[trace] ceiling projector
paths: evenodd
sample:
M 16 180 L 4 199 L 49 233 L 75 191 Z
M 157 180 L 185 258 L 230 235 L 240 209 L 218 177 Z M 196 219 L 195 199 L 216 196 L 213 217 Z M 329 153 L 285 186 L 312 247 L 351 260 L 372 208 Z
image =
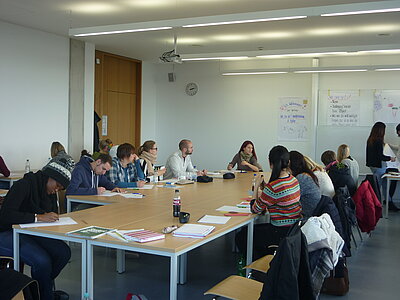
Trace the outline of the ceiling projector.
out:
M 168 51 L 163 53 L 159 58 L 160 62 L 167 63 L 182 63 L 182 61 L 179 54 L 176 53 L 175 48 L 174 50 Z

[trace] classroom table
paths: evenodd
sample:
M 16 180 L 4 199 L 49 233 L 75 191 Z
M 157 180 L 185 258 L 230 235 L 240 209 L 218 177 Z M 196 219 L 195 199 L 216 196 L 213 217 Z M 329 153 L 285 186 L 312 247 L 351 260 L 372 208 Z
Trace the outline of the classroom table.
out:
M 10 176 L 6 177 L 2 175 L 0 175 L 0 181 L 9 182 L 9 188 L 11 188 L 11 187 L 15 181 L 17 181 L 23 177 L 25 173 L 24 171 L 14 171 L 10 173 Z
M 147 243 L 123 242 L 107 235 L 91 240 L 73 238 L 65 233 L 70 231 L 91 225 L 122 229 L 134 229 L 143 228 L 160 232 L 163 227 L 179 224 L 178 220 L 172 216 L 172 201 L 174 189 L 155 187 L 150 190 L 139 190 L 147 196 L 141 199 L 129 199 L 119 196 L 108 197 L 94 196 L 68 196 L 69 199 L 81 200 L 87 203 L 100 203 L 102 206 L 66 214 L 79 223 L 75 225 L 43 227 L 24 229 L 18 225 L 14 225 L 14 257 L 19 259 L 18 234 L 32 234 L 69 241 L 79 241 L 82 245 L 82 298 L 87 299 L 93 299 L 95 277 L 93 257 L 93 247 L 98 246 L 165 256 L 170 258 L 170 286 L 169 299 L 177 299 L 177 286 L 179 280 L 184 282 L 186 254 L 190 251 L 226 234 L 244 226 L 248 226 L 247 250 L 247 264 L 252 261 L 253 228 L 255 215 L 232 217 L 226 224 L 218 225 L 212 224 L 216 227 L 214 231 L 204 238 L 198 239 L 175 237 L 171 234 L 167 234 L 165 239 Z M 215 209 L 223 205 L 234 205 L 241 202 L 241 198 L 247 197 L 248 190 L 251 186 L 252 173 L 238 174 L 236 179 L 231 180 L 215 179 L 213 183 L 198 183 L 183 186 L 180 190 L 182 205 L 180 209 L 191 213 L 190 223 L 194 223 L 205 214 L 223 215 Z M 91 197 L 94 202 L 89 202 Z
M 387 182 L 387 189 L 385 197 L 386 197 L 385 214 L 384 212 L 385 218 L 388 218 L 389 204 L 389 198 L 390 184 L 392 180 L 396 181 L 400 180 L 400 175 L 398 175 L 387 173 L 382 176 L 382 178 L 386 178 Z
M 0 189 L 0 196 L 5 196 L 8 192 L 8 190 Z

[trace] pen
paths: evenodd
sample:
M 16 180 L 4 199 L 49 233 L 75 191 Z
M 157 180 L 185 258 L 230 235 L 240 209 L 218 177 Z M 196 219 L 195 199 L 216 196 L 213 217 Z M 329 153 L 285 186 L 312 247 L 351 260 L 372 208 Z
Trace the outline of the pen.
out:
M 204 217 L 206 216 L 204 215 L 200 217 L 197 221 L 198 222 Z
M 85 220 L 81 220 L 82 222 L 88 225 L 88 224 Z

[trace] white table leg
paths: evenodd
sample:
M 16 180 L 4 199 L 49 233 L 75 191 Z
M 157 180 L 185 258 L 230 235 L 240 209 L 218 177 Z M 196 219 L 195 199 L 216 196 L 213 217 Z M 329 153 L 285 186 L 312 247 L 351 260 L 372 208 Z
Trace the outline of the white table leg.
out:
M 183 253 L 185 254 L 180 255 L 178 259 L 179 271 L 179 284 L 185 284 L 187 281 L 187 253 Z
M 14 270 L 19 271 L 20 263 L 20 256 L 19 252 L 20 248 L 19 234 L 17 233 L 15 229 L 13 231 L 13 248 L 14 266 Z
M 125 250 L 117 249 L 117 271 L 120 275 L 121 274 L 125 272 Z
M 386 199 L 385 215 L 386 218 L 388 218 L 389 201 L 389 197 L 390 185 L 390 177 L 387 177 L 387 184 Z
M 86 251 L 84 252 L 82 248 L 82 256 L 85 252 L 86 254 L 86 290 L 84 299 L 94 299 L 94 291 L 93 282 L 94 278 L 93 271 L 93 246 L 89 243 L 91 242 L 87 242 L 86 247 Z M 84 268 L 82 262 L 82 269 Z M 83 259 L 82 257 L 82 261 L 83 263 Z
M 176 300 L 177 298 L 177 283 L 178 275 L 177 277 L 178 265 L 178 259 L 176 255 L 172 255 L 174 256 L 171 256 L 170 267 L 170 300 Z
M 67 198 L 67 213 L 70 213 L 71 211 L 71 203 L 70 199 Z
M 247 226 L 248 230 L 247 241 L 247 253 L 246 264 L 248 265 L 252 262 L 253 256 L 253 242 L 254 224 L 254 219 L 252 219 L 252 220 Z M 250 271 L 249 269 L 246 269 L 246 275 L 247 277 Z
M 87 251 L 87 241 L 84 241 L 81 245 L 81 258 L 82 262 L 81 265 L 81 289 L 82 299 L 89 299 L 87 281 L 88 270 Z M 93 269 L 89 272 L 93 273 Z

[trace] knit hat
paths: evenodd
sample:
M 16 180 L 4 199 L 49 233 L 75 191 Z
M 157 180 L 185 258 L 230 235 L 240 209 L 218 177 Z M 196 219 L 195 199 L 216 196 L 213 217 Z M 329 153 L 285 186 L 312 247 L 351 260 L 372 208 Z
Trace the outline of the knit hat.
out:
M 50 177 L 59 183 L 66 189 L 70 183 L 71 179 L 71 173 L 75 165 L 73 159 L 68 156 L 56 156 L 50 160 L 48 164 L 43 167 L 42 172 L 46 175 Z

